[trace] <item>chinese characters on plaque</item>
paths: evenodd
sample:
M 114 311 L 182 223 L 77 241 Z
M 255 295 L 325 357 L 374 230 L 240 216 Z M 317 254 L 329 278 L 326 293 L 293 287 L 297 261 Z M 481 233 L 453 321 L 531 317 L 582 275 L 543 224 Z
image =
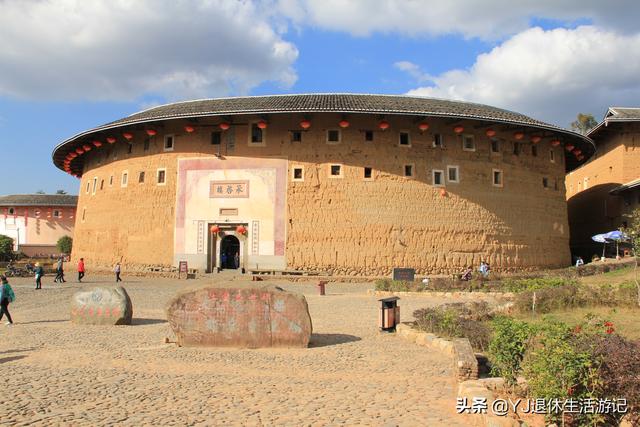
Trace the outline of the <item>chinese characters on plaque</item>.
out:
M 249 181 L 210 181 L 210 198 L 249 198 Z

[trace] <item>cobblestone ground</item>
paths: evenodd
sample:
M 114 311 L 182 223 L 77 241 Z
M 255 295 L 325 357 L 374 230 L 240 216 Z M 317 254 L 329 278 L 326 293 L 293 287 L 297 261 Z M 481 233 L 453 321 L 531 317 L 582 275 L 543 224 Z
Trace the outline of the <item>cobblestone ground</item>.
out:
M 52 284 L 52 277 L 45 277 L 42 291 L 34 291 L 31 279 L 11 279 L 18 300 L 10 308 L 16 325 L 0 325 L 0 371 L 2 375 L 2 391 L 0 395 L 0 425 L 285 425 L 446 426 L 465 425 L 455 413 L 456 386 L 449 357 L 406 342 L 391 334 L 377 332 L 378 301 L 365 291 L 371 284 L 328 284 L 328 296 L 319 297 L 313 283 L 289 283 L 285 281 L 249 282 L 227 278 L 225 282 L 209 278 L 192 281 L 160 279 L 125 279 L 124 285 L 132 298 L 134 309 L 134 325 L 117 327 L 75 326 L 68 321 L 71 295 L 79 289 L 111 283 L 110 278 L 86 277 L 86 283 Z M 187 284 L 199 286 L 214 282 L 218 286 L 230 282 L 235 286 L 274 284 L 306 294 L 315 331 L 309 349 L 190 349 L 164 343 L 165 337 L 174 338 L 164 314 L 164 305 L 175 292 Z M 406 321 L 414 309 L 443 301 L 422 297 L 406 297 L 399 302 Z

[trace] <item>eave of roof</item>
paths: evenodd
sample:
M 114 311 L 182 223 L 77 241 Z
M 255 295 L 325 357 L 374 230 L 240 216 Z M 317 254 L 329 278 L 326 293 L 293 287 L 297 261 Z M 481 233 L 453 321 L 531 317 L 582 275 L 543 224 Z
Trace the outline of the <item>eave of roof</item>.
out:
M 77 206 L 78 196 L 72 195 L 56 195 L 34 194 L 21 194 L 19 195 L 12 195 L 0 196 L 0 206 L 5 207 L 39 206 L 50 206 L 73 207 Z
M 621 185 L 609 191 L 609 194 L 616 195 L 636 188 L 640 188 L 640 178 L 639 178 L 637 179 L 636 179 Z

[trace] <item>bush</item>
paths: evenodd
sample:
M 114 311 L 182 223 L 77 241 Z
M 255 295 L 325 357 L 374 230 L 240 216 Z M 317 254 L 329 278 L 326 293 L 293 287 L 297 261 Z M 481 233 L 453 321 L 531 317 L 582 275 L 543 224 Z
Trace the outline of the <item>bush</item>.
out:
M 3 261 L 7 261 L 12 258 L 13 250 L 13 240 L 11 237 L 4 235 L 0 235 L 0 257 Z
M 508 384 L 514 385 L 520 372 L 520 368 L 527 346 L 529 340 L 534 331 L 534 327 L 527 323 L 522 321 L 518 321 L 506 316 L 501 316 L 494 319 L 492 323 L 493 334 L 488 347 L 489 353 L 489 357 L 492 367 L 492 375 L 504 377 Z
M 580 292 L 580 286 L 573 284 L 540 289 L 536 291 L 527 291 L 517 294 L 514 301 L 514 310 L 521 313 L 525 313 L 532 312 L 533 302 L 535 292 L 535 311 L 538 313 L 548 313 L 557 309 L 583 306 L 587 303 L 584 293 Z
M 502 284 L 504 291 L 513 292 L 535 291 L 542 289 L 554 288 L 571 285 L 577 285 L 577 283 L 574 279 L 570 279 L 558 277 L 549 277 L 545 278 L 537 278 L 515 279 L 507 279 Z
M 491 332 L 486 322 L 491 317 L 487 302 L 475 302 L 468 305 L 462 303 L 446 304 L 438 307 L 421 309 L 414 311 L 413 315 L 416 319 L 416 327 L 423 331 L 436 334 L 442 337 L 450 338 L 463 337 L 469 340 L 473 348 L 478 350 L 483 351 L 487 348 L 490 338 Z
M 380 279 L 375 282 L 375 290 L 380 291 L 405 292 L 420 292 L 426 290 L 426 287 L 420 282 L 416 282 L 400 281 L 389 279 Z
M 71 237 L 67 236 L 63 236 L 58 239 L 56 247 L 62 253 L 66 254 L 70 254 L 72 250 L 73 239 Z

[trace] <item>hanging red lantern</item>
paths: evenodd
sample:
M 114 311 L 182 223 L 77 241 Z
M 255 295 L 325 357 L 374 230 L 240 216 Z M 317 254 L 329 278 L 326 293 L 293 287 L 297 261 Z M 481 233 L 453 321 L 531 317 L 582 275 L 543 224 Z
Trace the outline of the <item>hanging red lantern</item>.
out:
M 389 128 L 390 126 L 390 125 L 387 121 L 383 120 L 379 122 L 378 127 L 383 131 Z
M 122 135 L 126 140 L 130 140 L 133 139 L 133 134 L 129 132 L 126 132 L 122 133 Z M 115 142 L 116 141 L 111 142 L 107 139 L 108 142 L 111 143 Z
M 157 133 L 157 131 L 153 129 L 147 129 L 146 132 L 148 136 L 155 136 Z
M 77 154 L 81 154 L 85 152 L 84 151 L 82 148 L 78 148 L 75 150 Z
M 515 140 L 520 140 L 524 138 L 524 133 L 522 132 L 515 132 L 513 135 Z
M 531 139 L 532 143 L 536 144 L 540 142 L 543 139 L 540 136 L 536 135 L 532 136 Z
M 418 127 L 421 132 L 427 131 L 429 128 L 429 124 L 425 122 L 420 122 L 422 123 L 419 123 Z
M 583 152 L 579 149 L 577 149 L 572 152 L 577 156 L 581 155 L 582 153 Z
M 217 225 L 212 225 L 210 228 L 211 233 L 215 234 L 219 232 L 220 231 L 220 227 Z
M 116 142 L 118 140 L 114 137 L 107 137 L 106 139 L 109 144 L 112 144 Z
M 453 127 L 453 131 L 457 134 L 461 134 L 460 133 L 464 132 L 464 127 L 460 125 Z
M 87 152 L 91 150 L 92 149 L 90 145 L 86 144 L 84 144 L 83 147 L 84 151 Z
M 487 129 L 485 133 L 486 135 L 486 136 L 490 138 L 495 136 L 496 135 L 496 131 L 495 130 L 490 128 L 491 129 Z
M 242 225 L 240 225 L 236 227 L 236 232 L 243 235 L 247 233 L 247 229 Z
M 310 128 L 311 126 L 311 122 L 309 121 L 310 120 L 304 119 L 299 124 L 302 129 L 306 130 Z
M 560 140 L 556 139 L 555 139 L 551 141 L 550 140 L 550 144 L 554 147 L 556 147 L 560 145 Z
M 72 159 L 77 157 L 79 155 L 75 152 L 71 152 L 69 155 Z
M 188 125 L 184 126 L 184 128 L 185 132 L 189 133 L 193 133 L 195 130 L 195 128 L 194 127 L 190 125 Z
M 345 128 L 349 127 L 350 123 L 346 120 L 341 120 L 338 124 L 340 128 Z
M 261 129 L 266 129 L 267 127 L 267 123 L 263 120 L 262 120 L 257 123 L 257 127 Z
M 226 122 L 223 122 L 219 124 L 219 128 L 224 131 L 230 129 L 230 124 Z
M 565 147 L 565 149 L 569 152 L 573 150 L 575 148 L 574 145 L 570 144 L 567 144 Z
M 93 143 L 95 147 L 100 147 L 102 146 L 102 142 L 95 140 L 91 142 Z

